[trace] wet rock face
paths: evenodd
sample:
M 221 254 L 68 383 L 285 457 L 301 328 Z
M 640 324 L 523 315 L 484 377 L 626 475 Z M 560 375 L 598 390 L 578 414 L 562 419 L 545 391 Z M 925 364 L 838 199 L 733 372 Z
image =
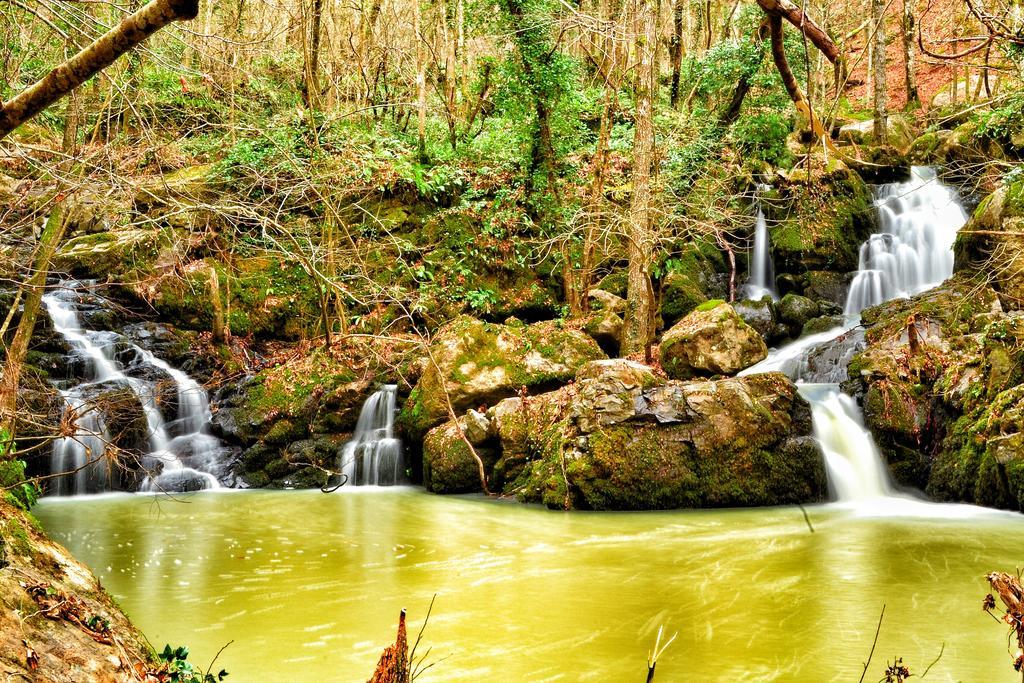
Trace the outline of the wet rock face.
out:
M 502 399 L 516 394 L 522 387 L 539 389 L 563 384 L 572 379 L 582 364 L 605 356 L 596 342 L 585 333 L 563 326 L 557 321 L 525 325 L 520 323 L 500 325 L 488 323 L 462 315 L 442 328 L 432 341 L 430 355 L 433 361 L 428 363 L 399 416 L 400 427 L 409 439 L 417 443 L 433 427 L 448 419 L 448 401 L 458 414 L 467 409 L 490 405 Z
M 667 374 L 674 379 L 688 379 L 701 376 L 732 375 L 764 359 L 767 355 L 767 347 L 761 335 L 743 320 L 729 304 L 720 303 L 712 307 L 703 306 L 688 315 L 664 334 L 660 346 L 661 364 Z
M 1000 296 L 1003 306 L 1009 310 L 1024 310 L 1024 179 L 1002 187 L 981 202 L 971 219 L 959 234 L 955 246 L 955 270 L 959 272 L 974 273 L 987 277 Z
M 897 483 L 921 489 L 937 500 L 967 502 L 1013 509 L 1024 509 L 1024 461 L 1019 447 L 1024 429 L 1024 313 L 1004 310 L 996 291 L 961 274 L 933 290 L 907 300 L 895 300 L 864 312 L 867 348 L 851 361 L 848 388 L 861 395 L 866 424 L 872 431 Z
M 814 301 L 804 296 L 791 293 L 786 295 L 777 303 L 778 318 L 787 326 L 790 336 L 798 337 L 806 323 L 821 314 L 820 306 Z
M 772 341 L 776 335 L 776 327 L 777 323 L 775 307 L 769 295 L 759 300 L 742 300 L 732 304 L 734 310 L 747 324 L 753 328 L 768 342 Z
M 798 275 L 811 271 L 851 272 L 857 269 L 860 244 L 875 230 L 875 216 L 871 190 L 857 173 L 840 162 L 815 158 L 812 176 L 809 182 L 803 168 L 788 175 L 782 174 L 772 180 L 773 190 L 766 196 L 764 206 L 772 243 L 776 272 Z
M 781 504 L 822 499 L 826 491 L 822 459 L 811 433 L 810 410 L 786 376 L 776 373 L 727 380 L 682 382 L 662 379 L 650 368 L 625 359 L 591 362 L 581 369 L 574 384 L 538 396 L 508 398 L 488 411 L 492 435 L 478 449 L 487 470 L 491 489 L 557 508 L 600 509 L 650 509 Z M 459 439 L 452 422 L 430 432 L 424 447 L 424 472 L 431 472 L 427 487 L 440 493 L 480 490 L 475 461 Z

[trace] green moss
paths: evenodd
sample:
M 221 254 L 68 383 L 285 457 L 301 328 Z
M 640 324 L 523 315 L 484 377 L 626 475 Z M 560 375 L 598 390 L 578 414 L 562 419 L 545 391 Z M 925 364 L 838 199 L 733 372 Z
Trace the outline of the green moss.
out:
M 843 167 L 830 171 L 819 171 L 809 185 L 799 172 L 766 203 L 772 242 L 778 268 L 785 272 L 802 272 L 810 270 L 852 271 L 856 269 L 860 244 L 872 230 L 874 213 L 871 192 L 855 172 Z
M 705 302 L 696 307 L 696 311 L 704 312 L 712 310 L 725 303 L 725 301 L 720 299 L 713 299 Z
M 9 517 L 0 529 L 0 535 L 3 539 L 5 546 L 15 553 L 22 556 L 31 556 L 33 553 L 31 540 L 27 530 L 17 518 Z
M 451 425 L 444 425 L 430 431 L 425 438 L 423 446 L 423 472 L 424 486 L 431 492 L 444 494 L 468 492 L 473 492 L 481 490 L 478 465 L 465 442 Z

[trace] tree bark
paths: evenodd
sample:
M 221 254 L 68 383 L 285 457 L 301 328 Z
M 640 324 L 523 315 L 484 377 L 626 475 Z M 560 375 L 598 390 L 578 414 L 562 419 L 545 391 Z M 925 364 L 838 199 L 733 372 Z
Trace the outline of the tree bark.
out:
M 914 58 L 914 36 L 915 22 L 913 0 L 903 0 L 902 33 L 902 42 L 904 62 L 907 109 L 920 105 L 920 99 L 917 86 L 916 71 L 916 66 Z
M 675 0 L 673 7 L 673 35 L 670 47 L 672 72 L 670 90 L 670 105 L 673 109 L 678 106 L 682 59 L 684 50 L 683 31 L 683 15 L 685 0 Z
M 319 69 L 323 4 L 323 0 L 311 0 L 309 23 L 308 40 L 306 47 L 306 54 L 304 74 L 303 92 L 307 108 L 311 110 L 319 109 L 320 101 Z
M 160 29 L 173 22 L 194 19 L 198 12 L 198 0 L 154 0 L 124 19 L 112 29 L 21 93 L 0 106 L 0 139 L 76 88 L 97 73 L 111 64 L 119 57 Z
M 10 439 L 15 437 L 16 407 L 21 371 L 34 330 L 52 258 L 64 234 L 66 224 L 63 200 L 59 195 L 41 234 L 31 276 L 26 285 L 27 291 L 23 311 L 7 354 L 0 383 L 0 431 L 5 431 Z
M 425 138 L 426 118 L 426 59 L 424 39 L 422 33 L 420 0 L 413 0 L 413 29 L 416 45 L 417 120 L 418 154 L 421 162 L 426 162 L 427 158 Z
M 406 612 L 403 608 L 400 613 L 399 624 L 395 644 L 385 649 L 380 658 L 369 683 L 409 683 L 411 677 L 410 675 L 406 620 Z
M 884 10 L 886 4 L 885 0 L 872 0 L 871 6 L 874 29 L 872 70 L 873 78 L 874 137 L 876 144 L 883 145 L 887 143 L 887 66 Z
M 654 151 L 653 102 L 656 84 L 657 26 L 658 11 L 655 0 L 642 0 L 640 7 L 640 22 L 642 30 L 638 39 L 637 52 L 639 59 L 636 100 L 636 111 L 629 232 L 629 255 L 627 300 L 621 354 L 625 356 L 648 350 L 653 338 L 653 319 L 654 295 L 650 272 L 652 263 L 654 242 L 651 217 L 651 171 Z
M 803 12 L 801 8 L 788 0 L 757 0 L 758 5 L 769 15 L 781 17 L 803 32 L 807 37 L 824 55 L 832 64 L 838 64 L 841 57 L 840 49 L 817 23 Z

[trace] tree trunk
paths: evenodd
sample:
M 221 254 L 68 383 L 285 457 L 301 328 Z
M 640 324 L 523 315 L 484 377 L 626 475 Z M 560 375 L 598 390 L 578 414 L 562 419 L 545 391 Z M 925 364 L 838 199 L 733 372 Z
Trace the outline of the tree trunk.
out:
M 123 19 L 118 26 L 112 29 L 28 88 L 2 105 L 0 109 L 0 139 L 76 88 L 97 73 L 111 64 L 119 57 L 160 29 L 173 22 L 194 19 L 198 12 L 198 0 L 154 0 L 136 12 Z
M 681 69 L 684 48 L 683 33 L 683 15 L 685 0 L 675 0 L 673 7 L 673 35 L 670 47 L 672 73 L 670 91 L 670 105 L 673 109 L 678 106 Z
M 7 350 L 7 356 L 0 379 L 0 431 L 6 431 L 9 438 L 14 439 L 17 407 L 17 398 L 21 371 L 34 330 L 52 258 L 64 234 L 65 227 L 63 198 L 59 195 L 41 233 L 31 277 L 26 285 L 27 293 L 21 318 L 10 346 Z
M 758 5 L 769 15 L 783 18 L 803 32 L 806 36 L 825 56 L 834 65 L 840 62 L 841 54 L 839 48 L 828 35 L 817 23 L 804 13 L 802 9 L 788 0 L 757 0 Z
M 915 22 L 913 0 L 903 0 L 902 33 L 902 42 L 904 62 L 906 99 L 908 109 L 921 105 L 917 87 L 916 70 L 914 55 L 914 36 Z
M 638 37 L 637 52 L 639 60 L 636 95 L 636 110 L 629 231 L 629 257 L 627 299 L 621 354 L 625 356 L 648 350 L 653 338 L 653 319 L 654 295 L 650 272 L 652 264 L 654 241 L 651 216 L 651 170 L 654 152 L 653 101 L 656 84 L 657 26 L 658 12 L 655 0 L 642 0 L 639 8 L 641 32 Z
M 223 344 L 226 340 L 226 328 L 224 306 L 220 296 L 219 279 L 216 269 L 212 266 L 209 267 L 209 283 L 211 304 L 213 313 L 212 336 L 213 341 L 218 344 Z
M 395 644 L 385 649 L 380 658 L 369 683 L 408 683 L 411 679 L 410 675 L 406 619 L 406 611 L 402 609 L 400 615 L 399 624 Z
M 873 78 L 874 137 L 876 144 L 883 145 L 887 143 L 887 76 L 886 72 L 887 64 L 886 54 L 885 21 L 884 12 L 886 4 L 885 0 L 872 0 L 871 8 L 874 30 L 872 72 Z
M 418 152 L 421 163 L 427 160 L 425 137 L 426 117 L 426 57 L 424 39 L 422 33 L 420 0 L 413 0 L 413 31 L 416 42 L 416 74 L 417 96 L 417 118 Z
M 305 62 L 303 91 L 306 107 L 311 110 L 317 110 L 320 104 L 319 67 L 320 55 L 323 0 L 312 0 L 310 9 L 308 39 L 304 39 L 305 48 Z

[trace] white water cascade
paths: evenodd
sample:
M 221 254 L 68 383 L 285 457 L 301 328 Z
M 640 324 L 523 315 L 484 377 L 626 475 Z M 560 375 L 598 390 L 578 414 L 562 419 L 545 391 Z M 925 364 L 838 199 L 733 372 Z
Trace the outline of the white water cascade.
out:
M 774 268 L 771 253 L 770 237 L 764 212 L 760 201 L 756 201 L 757 210 L 755 228 L 754 248 L 750 260 L 750 271 L 748 281 L 744 288 L 744 296 L 755 301 L 769 295 L 774 300 L 778 298 L 775 288 L 775 281 Z
M 387 486 L 399 483 L 402 477 L 402 441 L 394 436 L 394 419 L 396 412 L 397 385 L 384 385 L 381 389 L 373 393 L 366 401 L 362 407 L 352 439 L 343 445 L 340 452 L 341 470 L 348 484 L 367 486 Z
M 811 403 L 814 432 L 823 452 L 829 482 L 837 499 L 843 502 L 854 502 L 890 497 L 893 491 L 888 472 L 870 433 L 864 426 L 859 407 L 853 398 L 841 392 L 836 384 L 805 384 L 800 386 L 800 394 Z
M 895 298 L 912 296 L 937 285 L 952 275 L 953 261 L 952 249 L 956 234 L 967 218 L 954 190 L 940 183 L 933 168 L 913 167 L 910 181 L 883 185 L 877 190 L 876 199 L 880 232 L 872 235 L 861 247 L 859 268 L 847 296 L 844 325 L 800 339 L 772 352 L 768 358 L 740 374 L 782 371 L 799 383 L 801 393 L 811 405 L 814 432 L 823 452 L 830 485 L 839 503 L 858 504 L 869 502 L 871 512 L 899 511 L 921 514 L 917 501 L 895 494 L 889 473 L 869 431 L 864 426 L 860 408 L 852 398 L 842 393 L 837 383 L 845 379 L 847 364 L 863 343 L 863 332 L 859 328 L 861 310 Z
M 101 410 L 92 400 L 106 389 L 126 386 L 137 399 L 146 423 L 147 450 L 142 457 L 142 466 L 148 473 L 139 486 L 141 491 L 178 491 L 219 488 L 218 479 L 210 472 L 215 468 L 223 445 L 207 431 L 211 415 L 206 393 L 194 380 L 116 333 L 83 329 L 77 306 L 77 291 L 86 287 L 84 283 L 65 281 L 42 298 L 55 330 L 84 364 L 84 380 L 61 392 L 66 403 L 65 418 L 74 422 L 75 434 L 55 441 L 51 458 L 52 474 L 68 473 L 56 479 L 54 491 L 57 495 L 94 493 L 110 490 L 117 479 L 113 455 L 114 441 Z M 177 387 L 177 417 L 170 421 L 166 420 L 159 404 L 160 386 L 151 378 L 154 370 L 169 376 Z
M 958 230 L 966 223 L 967 217 L 954 190 L 938 181 L 934 168 L 914 167 L 910 181 L 883 185 L 877 191 L 875 204 L 878 212 L 879 232 L 871 236 L 860 248 L 859 269 L 850 287 L 845 308 L 846 317 L 856 316 L 864 309 L 895 298 L 908 297 L 936 286 L 952 275 L 953 265 L 953 245 Z

